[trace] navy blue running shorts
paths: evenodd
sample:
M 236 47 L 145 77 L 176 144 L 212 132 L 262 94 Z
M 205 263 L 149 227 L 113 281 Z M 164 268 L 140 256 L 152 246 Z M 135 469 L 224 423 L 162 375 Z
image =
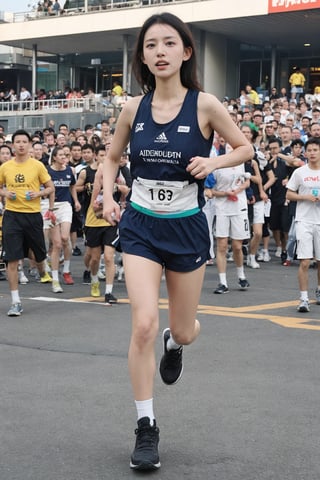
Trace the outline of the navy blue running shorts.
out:
M 209 233 L 207 221 L 205 215 L 202 211 L 190 216 L 179 218 L 160 218 L 147 215 L 136 210 L 132 206 L 128 205 L 121 218 L 119 228 L 121 249 L 125 253 L 145 257 L 160 264 L 169 270 L 180 272 L 187 272 L 195 270 L 205 263 L 210 257 L 209 253 L 210 245 Z

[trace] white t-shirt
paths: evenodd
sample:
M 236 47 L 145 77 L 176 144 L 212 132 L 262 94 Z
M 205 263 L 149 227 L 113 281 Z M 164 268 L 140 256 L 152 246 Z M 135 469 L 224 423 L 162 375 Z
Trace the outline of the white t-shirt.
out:
M 219 169 L 214 171 L 214 176 L 216 180 L 215 190 L 224 191 L 236 190 L 241 183 L 244 183 L 245 179 L 244 177 L 245 171 L 244 165 L 242 163 L 241 165 Z M 245 189 L 237 195 L 238 199 L 237 201 L 230 200 L 227 196 L 219 197 L 215 197 L 216 215 L 223 215 L 227 216 L 236 215 L 247 211 L 247 199 Z
M 316 196 L 320 196 L 320 170 L 313 170 L 307 164 L 296 169 L 293 173 L 287 185 L 287 189 L 294 191 L 302 195 L 312 194 Z M 314 202 L 303 200 L 299 200 L 297 203 L 296 213 L 295 217 L 296 221 L 302 221 L 307 223 L 320 224 L 320 202 Z

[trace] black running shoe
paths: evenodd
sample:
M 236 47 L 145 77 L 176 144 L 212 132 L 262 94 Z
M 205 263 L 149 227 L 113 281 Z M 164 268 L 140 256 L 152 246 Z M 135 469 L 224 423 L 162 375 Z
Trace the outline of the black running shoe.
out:
M 219 284 L 217 288 L 215 289 L 213 293 L 218 294 L 222 294 L 229 293 L 229 288 L 226 286 L 222 284 Z
M 246 278 L 242 279 L 239 278 L 238 284 L 241 290 L 245 290 L 250 287 L 250 285 Z
M 83 273 L 83 284 L 86 285 L 90 285 L 91 283 L 91 276 L 90 271 L 86 270 Z
M 282 251 L 281 254 L 281 258 L 280 256 L 282 264 L 287 260 L 287 251 Z
M 105 293 L 105 303 L 108 304 L 114 304 L 118 302 L 117 298 L 111 293 L 107 293 L 106 295 Z
M 178 382 L 182 376 L 183 370 L 183 366 L 182 357 L 183 347 L 181 346 L 177 349 L 167 350 L 167 343 L 170 337 L 170 329 L 166 328 L 163 332 L 163 349 L 164 353 L 161 359 L 160 364 L 159 371 L 163 382 L 168 385 L 172 385 Z
M 158 450 L 159 436 L 159 429 L 156 425 L 156 421 L 153 422 L 153 426 L 151 426 L 149 417 L 144 417 L 138 420 L 138 427 L 135 431 L 136 437 L 136 441 L 135 448 L 131 456 L 130 467 L 136 470 L 155 470 L 159 468 L 161 464 L 160 463 Z
M 81 256 L 81 251 L 78 246 L 74 246 L 76 247 L 72 250 L 72 255 L 75 256 Z

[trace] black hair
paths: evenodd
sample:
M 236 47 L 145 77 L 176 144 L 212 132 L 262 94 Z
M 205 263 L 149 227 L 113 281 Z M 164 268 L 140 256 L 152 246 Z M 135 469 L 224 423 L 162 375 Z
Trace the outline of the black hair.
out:
M 81 151 L 89 149 L 94 153 L 95 150 L 93 145 L 88 143 L 86 143 L 81 147 Z
M 10 149 L 9 150 L 12 157 L 13 153 L 12 150 L 10 146 L 6 144 L 2 144 L 4 145 L 0 145 L 0 151 L 4 148 Z
M 80 142 L 76 141 L 72 141 L 74 142 L 71 142 L 70 146 L 71 150 L 73 147 L 80 147 L 81 149 L 81 145 Z
M 297 145 L 300 145 L 302 147 L 304 146 L 304 142 L 300 139 L 296 139 L 291 142 L 291 147 L 293 147 Z
M 95 148 L 95 152 L 97 155 L 99 151 L 103 151 L 106 152 L 105 145 L 101 145 L 103 144 L 99 145 L 96 147 Z
M 55 146 L 52 151 L 51 156 L 52 161 L 55 161 L 55 158 L 59 150 L 60 151 L 64 151 L 63 147 L 57 146 Z
M 143 62 L 143 47 L 145 35 L 148 29 L 155 24 L 160 24 L 169 25 L 177 31 L 183 42 L 184 48 L 191 48 L 192 52 L 190 58 L 182 63 L 180 71 L 180 76 L 182 84 L 186 88 L 200 91 L 202 88 L 197 78 L 197 64 L 194 40 L 191 32 L 188 26 L 178 17 L 168 12 L 166 12 L 159 14 L 154 14 L 145 21 L 140 31 L 135 48 L 132 65 L 132 69 L 138 82 L 145 94 L 155 89 L 155 78 L 147 66 Z
M 27 131 L 22 129 L 18 129 L 20 130 L 16 130 L 12 136 L 12 144 L 17 136 L 22 136 L 22 135 L 27 137 L 29 142 L 31 142 L 31 137 Z
M 272 143 L 277 143 L 281 148 L 282 144 L 281 140 L 277 137 L 274 136 L 274 137 L 269 138 L 268 142 L 268 146 Z
M 320 138 L 316 137 L 310 137 L 306 143 L 305 144 L 305 151 L 309 145 L 313 145 L 314 144 L 319 146 L 320 148 Z

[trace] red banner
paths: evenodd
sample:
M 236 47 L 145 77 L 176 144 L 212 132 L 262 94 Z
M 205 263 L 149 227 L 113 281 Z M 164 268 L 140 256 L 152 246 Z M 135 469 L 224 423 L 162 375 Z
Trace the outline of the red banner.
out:
M 313 9 L 320 8 L 320 0 L 268 0 L 268 13 L 290 12 L 293 11 Z

